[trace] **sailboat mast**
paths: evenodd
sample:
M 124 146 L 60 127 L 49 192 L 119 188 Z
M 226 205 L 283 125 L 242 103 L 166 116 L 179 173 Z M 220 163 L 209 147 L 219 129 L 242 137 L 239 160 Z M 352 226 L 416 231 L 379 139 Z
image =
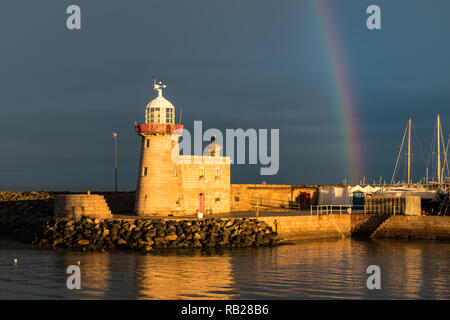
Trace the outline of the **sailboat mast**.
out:
M 407 153 L 408 159 L 408 170 L 407 183 L 410 184 L 411 180 L 411 127 L 412 119 L 413 118 L 409 117 L 408 122 L 408 155 Z
M 440 149 L 440 133 L 441 129 L 440 128 L 440 117 L 438 113 L 437 118 L 437 167 L 438 173 L 437 171 L 438 177 L 438 182 L 440 185 L 441 181 L 441 174 Z

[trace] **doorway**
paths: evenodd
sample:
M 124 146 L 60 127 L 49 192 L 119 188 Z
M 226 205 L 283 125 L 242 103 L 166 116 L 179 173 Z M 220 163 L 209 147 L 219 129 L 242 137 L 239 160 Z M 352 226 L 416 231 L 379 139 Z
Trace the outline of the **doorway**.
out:
M 204 193 L 200 193 L 199 196 L 199 211 L 200 213 L 204 213 L 205 204 L 205 200 Z

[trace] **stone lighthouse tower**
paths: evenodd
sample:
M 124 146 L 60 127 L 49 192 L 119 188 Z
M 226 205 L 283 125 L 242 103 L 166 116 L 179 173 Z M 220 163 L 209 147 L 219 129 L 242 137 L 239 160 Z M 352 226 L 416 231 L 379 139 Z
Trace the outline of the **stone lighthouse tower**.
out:
M 154 81 L 154 90 L 157 91 L 157 97 L 148 104 L 145 110 L 145 124 L 135 124 L 137 133 L 141 138 L 140 158 L 139 162 L 135 206 L 135 213 L 140 216 L 163 215 L 170 214 L 179 201 L 181 190 L 179 175 L 177 171 L 177 167 L 172 158 L 172 154 L 179 154 L 178 147 L 178 139 L 182 132 L 183 125 L 179 124 L 175 124 L 175 109 L 171 102 L 164 98 L 162 90 L 167 86 Z

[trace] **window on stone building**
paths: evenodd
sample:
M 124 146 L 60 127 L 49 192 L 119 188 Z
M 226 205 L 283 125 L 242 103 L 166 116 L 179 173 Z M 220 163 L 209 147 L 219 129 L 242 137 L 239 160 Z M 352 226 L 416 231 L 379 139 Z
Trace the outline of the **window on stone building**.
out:
M 173 176 L 176 177 L 177 175 L 177 169 L 175 166 L 173 169 Z
M 204 177 L 205 175 L 205 171 L 204 167 L 200 167 L 200 177 Z
M 215 195 L 215 200 L 216 202 L 220 201 L 220 193 L 216 192 Z
M 216 177 L 219 177 L 220 175 L 220 168 L 216 168 Z
M 147 176 L 148 169 L 149 168 L 145 167 L 144 168 L 143 176 Z
M 160 108 L 150 108 L 150 122 L 153 123 L 160 123 Z
M 166 111 L 166 123 L 171 123 L 175 122 L 173 120 L 173 109 L 171 108 L 167 108 Z
M 150 122 L 153 123 L 154 123 L 155 117 L 154 112 L 154 108 L 150 108 Z
M 146 147 L 149 148 L 150 143 L 150 139 L 146 139 Z

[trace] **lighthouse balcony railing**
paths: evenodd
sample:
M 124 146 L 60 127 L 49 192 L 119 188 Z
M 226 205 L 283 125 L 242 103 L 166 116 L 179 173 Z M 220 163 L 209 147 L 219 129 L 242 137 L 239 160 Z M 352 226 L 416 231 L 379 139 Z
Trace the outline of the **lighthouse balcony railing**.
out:
M 159 123 L 147 123 L 139 124 L 135 123 L 136 131 L 139 134 L 155 134 L 160 133 L 169 134 L 173 133 L 182 135 L 183 125 L 181 124 Z

